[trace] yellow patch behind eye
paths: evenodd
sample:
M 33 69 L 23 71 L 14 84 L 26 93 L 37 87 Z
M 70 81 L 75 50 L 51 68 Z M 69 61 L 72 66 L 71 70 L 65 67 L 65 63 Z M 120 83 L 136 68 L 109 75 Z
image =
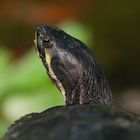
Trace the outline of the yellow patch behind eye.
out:
M 51 78 L 55 80 L 57 85 L 59 88 L 64 98 L 64 100 L 66 100 L 65 95 L 65 90 L 62 84 L 57 77 L 53 71 L 51 67 L 51 62 L 52 56 L 45 48 L 45 56 L 46 62 L 48 66 L 48 71 L 51 77 Z
M 50 53 L 45 49 L 45 55 L 46 61 L 48 65 L 49 68 L 50 66 L 52 57 Z

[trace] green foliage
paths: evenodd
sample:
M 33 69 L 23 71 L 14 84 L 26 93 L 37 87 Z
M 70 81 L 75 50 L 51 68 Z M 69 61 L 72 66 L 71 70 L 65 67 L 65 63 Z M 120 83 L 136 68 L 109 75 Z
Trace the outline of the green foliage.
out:
M 90 45 L 91 43 L 91 39 L 93 42 L 93 38 L 95 38 L 91 35 L 91 31 L 87 28 L 81 24 L 80 23 L 68 20 L 69 21 L 64 22 L 59 25 L 58 26 L 66 32 L 78 39 L 85 43 L 85 44 Z
M 48 77 L 44 68 L 35 51 L 31 50 L 25 57 L 20 60 L 15 62 L 16 63 L 11 63 L 7 60 L 9 60 L 9 55 L 7 51 L 1 50 L 0 53 L 1 53 L 0 58 L 0 89 L 0 121 L 4 122 L 3 123 L 3 124 L 4 125 L 0 124 L 0 137 L 6 129 L 7 124 L 9 124 L 9 122 L 12 122 L 22 116 L 29 113 L 34 112 L 39 112 L 53 106 L 64 104 L 61 95 L 57 89 L 53 86 Z
M 0 140 L 1 140 L 1 138 L 7 129 L 8 125 L 4 124 L 6 123 L 0 122 Z
M 26 97 L 30 98 L 32 95 L 32 99 L 28 101 L 31 102 L 34 100 L 34 98 L 33 96 L 36 96 L 36 94 L 41 94 L 37 92 L 44 92 L 45 95 L 45 89 L 47 93 L 48 92 L 52 93 L 53 92 L 58 92 L 52 85 L 46 73 L 41 61 L 38 58 L 35 51 L 31 51 L 22 59 L 17 62 L 16 62 L 13 64 L 8 64 L 6 70 L 2 72 L 1 71 L 0 78 L 0 100 L 2 101 L 1 104 L 7 100 L 10 100 L 7 98 L 11 98 L 14 96 Z M 59 93 L 54 93 L 54 96 L 57 95 L 59 95 Z M 60 103 L 62 103 L 62 100 L 60 100 Z M 52 100 L 53 100 L 54 97 L 52 97 Z M 51 95 L 52 96 L 53 96 L 53 94 Z M 47 103 L 47 98 L 46 101 Z

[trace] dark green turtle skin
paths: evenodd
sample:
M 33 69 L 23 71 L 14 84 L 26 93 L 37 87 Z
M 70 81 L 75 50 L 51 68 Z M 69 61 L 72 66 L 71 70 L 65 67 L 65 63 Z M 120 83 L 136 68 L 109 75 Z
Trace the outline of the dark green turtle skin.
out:
M 86 45 L 79 40 L 71 36 L 59 28 L 57 27 L 39 26 L 37 29 L 36 33 L 35 40 L 36 47 L 39 53 L 39 55 L 46 69 L 48 74 L 53 82 L 58 88 L 64 96 L 66 105 L 79 104 L 105 104 L 109 106 L 113 105 L 112 104 L 112 97 L 110 89 L 108 82 L 101 69 L 101 67 L 94 54 L 90 51 Z
M 110 108 L 105 106 L 95 105 L 73 105 L 71 106 L 65 106 L 55 107 L 47 110 L 41 113 L 36 113 L 25 116 L 19 120 L 14 123 L 9 129 L 9 130 L 4 139 L 5 140 L 139 140 L 140 138 L 140 118 L 139 118 L 131 113 L 126 113 L 125 111 L 121 111 L 115 108 Z
M 134 114 L 123 111 L 112 107 L 112 97 L 109 85 L 100 67 L 100 65 L 97 61 L 95 55 L 87 48 L 85 44 L 69 35 L 60 29 L 58 28 L 53 28 L 46 26 L 38 26 L 35 37 L 35 42 L 37 50 L 42 61 L 52 82 L 56 85 L 61 92 L 64 98 L 66 105 L 49 109 L 41 113 L 33 113 L 25 116 L 20 119 L 13 124 L 5 135 L 3 140 L 140 140 L 140 117 Z

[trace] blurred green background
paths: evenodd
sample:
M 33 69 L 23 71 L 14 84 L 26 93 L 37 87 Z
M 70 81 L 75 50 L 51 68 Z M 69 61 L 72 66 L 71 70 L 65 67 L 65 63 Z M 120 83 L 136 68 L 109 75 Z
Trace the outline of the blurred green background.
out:
M 114 104 L 119 107 L 124 108 L 132 112 L 140 113 L 140 34 L 140 0 L 112 0 L 88 0 L 84 1 L 76 0 L 39 0 L 41 1 L 33 0 L 0 0 L 0 7 L 1 10 L 0 15 L 0 138 L 4 134 L 8 127 L 13 121 L 26 114 L 33 112 L 40 112 L 53 106 L 64 104 L 63 99 L 59 91 L 52 85 L 40 60 L 37 54 L 33 43 L 34 35 L 37 25 L 42 24 L 53 26 L 59 26 L 64 30 L 87 44 L 94 52 L 101 63 L 111 87 L 114 99 Z

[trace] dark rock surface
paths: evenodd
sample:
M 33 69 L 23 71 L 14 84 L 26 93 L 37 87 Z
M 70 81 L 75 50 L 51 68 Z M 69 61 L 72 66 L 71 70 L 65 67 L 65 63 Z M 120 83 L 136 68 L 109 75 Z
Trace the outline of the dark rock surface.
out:
M 5 136 L 3 140 L 139 140 L 140 138 L 140 119 L 137 115 L 126 112 L 115 108 L 111 108 L 103 106 L 93 105 L 76 105 L 72 106 L 65 106 L 55 107 L 45 111 L 41 113 L 35 113 L 27 115 L 14 123 L 9 129 L 8 133 Z

